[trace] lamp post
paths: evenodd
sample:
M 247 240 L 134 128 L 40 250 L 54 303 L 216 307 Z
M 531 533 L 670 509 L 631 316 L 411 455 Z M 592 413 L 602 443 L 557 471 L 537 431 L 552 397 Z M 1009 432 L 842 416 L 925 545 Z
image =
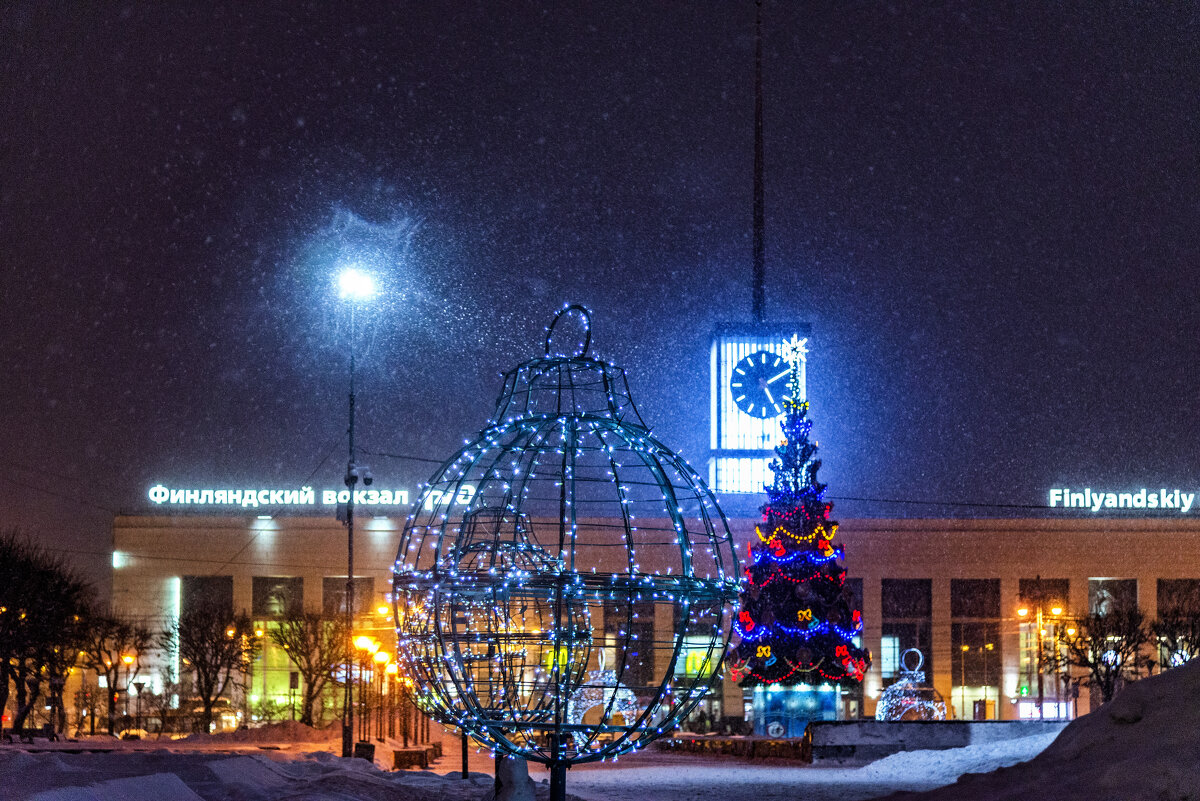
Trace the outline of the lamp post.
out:
M 988 641 L 981 649 L 983 657 L 984 675 L 984 694 L 983 698 L 984 704 L 984 720 L 988 719 L 987 707 L 988 695 L 988 691 L 990 684 L 990 675 L 988 667 L 988 653 L 994 649 L 994 644 Z
M 1041 600 L 1034 609 L 1037 635 L 1037 682 L 1038 704 L 1038 719 L 1044 721 L 1044 614 Z M 1027 618 L 1031 611 L 1028 607 L 1022 607 L 1017 610 L 1018 617 Z M 1055 618 L 1063 613 L 1062 607 L 1056 604 L 1049 611 Z M 1059 701 L 1056 697 L 1056 714 Z
M 135 681 L 132 686 L 136 688 L 138 693 L 136 708 L 135 728 L 139 730 L 139 734 L 142 727 L 142 695 L 147 682 L 143 681 Z
M 961 674 L 960 695 L 961 711 L 960 718 L 966 719 L 965 693 L 966 683 L 965 661 L 966 655 L 970 648 L 969 644 L 963 643 L 960 649 L 960 670 Z
M 353 555 L 354 533 L 354 494 L 360 475 L 360 468 L 356 463 L 355 434 L 355 314 L 358 304 L 370 300 L 375 294 L 374 282 L 370 276 L 358 269 L 348 268 L 342 271 L 338 279 L 339 296 L 349 303 L 350 319 L 349 352 L 349 383 L 348 404 L 349 414 L 348 437 L 349 442 L 347 470 L 344 481 L 349 492 L 345 509 L 347 530 L 347 576 L 345 596 L 345 620 L 347 637 L 352 636 L 354 600 L 354 570 Z M 342 756 L 348 758 L 352 756 L 353 733 L 354 725 L 353 694 L 351 682 L 354 656 L 352 647 L 347 650 L 342 733 Z M 363 472 L 364 484 L 371 484 L 369 472 Z
M 395 697 L 398 689 L 397 681 L 398 675 L 398 665 L 394 662 L 389 662 L 385 669 L 387 685 L 387 737 L 396 737 L 396 716 L 397 706 Z M 405 731 L 403 746 L 408 747 L 407 731 Z
M 366 740 L 367 711 L 365 707 L 365 694 L 363 684 L 366 662 L 379 648 L 379 644 L 372 638 L 364 634 L 354 639 L 354 648 L 361 653 L 358 661 L 359 671 L 359 702 L 363 707 L 359 723 L 359 740 Z
M 383 742 L 383 720 L 384 714 L 383 703 L 384 673 L 391 660 L 391 654 L 379 649 L 374 655 L 375 668 L 373 672 L 377 689 L 376 728 L 376 741 Z
M 133 655 L 127 654 L 121 655 L 121 660 L 125 666 L 126 677 L 125 686 L 125 700 L 124 717 L 129 718 L 129 705 L 130 683 L 131 678 L 130 671 L 135 659 Z

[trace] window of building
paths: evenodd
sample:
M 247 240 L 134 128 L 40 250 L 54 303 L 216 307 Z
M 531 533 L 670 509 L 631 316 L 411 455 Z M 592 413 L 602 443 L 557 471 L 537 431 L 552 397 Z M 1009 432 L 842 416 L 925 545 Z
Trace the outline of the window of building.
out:
M 1200 612 L 1200 579 L 1157 579 L 1157 607 L 1158 619 L 1156 626 L 1159 653 L 1158 662 L 1164 669 L 1181 666 L 1200 654 L 1200 646 L 1194 621 Z
M 322 602 L 323 613 L 328 616 L 345 614 L 346 608 L 346 577 L 328 577 L 323 577 L 323 597 Z M 355 576 L 353 586 L 354 616 L 362 615 L 373 609 L 375 598 L 373 577 Z
M 654 676 L 654 618 L 657 606 L 652 602 L 638 602 L 631 604 L 606 599 L 603 609 L 605 639 L 606 665 L 619 671 L 624 667 L 618 681 L 637 692 L 653 683 Z
M 1069 579 L 1045 578 L 1037 577 L 1030 579 L 1023 578 L 1019 580 L 1019 601 L 1028 604 L 1035 604 L 1040 603 L 1049 609 L 1053 604 L 1057 604 L 1066 609 L 1069 599 Z
M 895 662 L 890 658 L 881 661 L 881 675 L 885 686 L 893 682 L 897 676 L 903 652 L 909 649 L 916 649 L 922 654 L 923 660 L 922 668 L 928 681 L 933 675 L 931 640 L 932 628 L 932 579 L 882 579 L 882 651 L 886 654 L 889 650 L 895 653 Z
M 1137 579 L 1103 578 L 1090 578 L 1088 584 L 1088 608 L 1091 613 L 1102 615 L 1121 610 L 1137 610 Z
M 1002 612 L 999 579 L 951 579 L 951 666 L 953 691 L 950 701 L 958 718 L 995 719 L 999 697 L 1001 669 L 1001 624 Z
M 1157 609 L 1160 616 L 1172 614 L 1200 612 L 1200 579 L 1157 579 Z
M 999 619 L 1003 617 L 1001 604 L 999 579 L 951 579 L 951 618 Z
M 255 618 L 279 617 L 291 611 L 302 609 L 303 603 L 303 577 L 264 577 L 254 576 L 252 580 L 252 613 Z
M 201 611 L 218 615 L 229 620 L 233 617 L 233 576 L 181 576 L 180 596 L 180 607 L 181 615 L 185 616 L 192 612 Z
M 1036 578 L 1019 580 L 1019 657 L 1018 694 L 1021 699 L 1018 705 L 1018 716 L 1051 719 L 1061 718 L 1069 705 L 1065 699 L 1066 690 L 1060 672 L 1055 670 L 1056 658 L 1055 650 L 1060 628 L 1064 623 L 1063 614 L 1069 614 L 1069 579 Z

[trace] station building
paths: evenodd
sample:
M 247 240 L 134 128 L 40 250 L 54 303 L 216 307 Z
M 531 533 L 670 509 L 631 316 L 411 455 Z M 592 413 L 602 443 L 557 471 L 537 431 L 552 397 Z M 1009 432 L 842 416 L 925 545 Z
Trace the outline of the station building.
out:
M 861 595 L 865 643 L 875 657 L 861 693 L 837 696 L 836 717 L 872 716 L 881 691 L 898 677 L 905 650 L 918 649 L 930 685 L 944 698 L 950 717 L 971 719 L 1068 718 L 1087 712 L 1096 700 L 1074 691 L 1044 665 L 1038 682 L 1037 639 L 1049 640 L 1074 616 L 1113 603 L 1134 603 L 1151 619 L 1172 598 L 1200 595 L 1200 520 L 1177 514 L 1169 517 L 1065 517 L 1046 519 L 841 519 L 838 539 L 845 549 L 849 585 Z M 345 526 L 331 516 L 215 516 L 192 514 L 118 515 L 113 524 L 113 609 L 164 630 L 196 598 L 218 598 L 267 627 L 290 603 L 340 614 L 345 602 L 347 542 Z M 404 517 L 367 515 L 355 532 L 355 608 L 359 630 L 376 636 L 385 648 L 394 641 L 389 585 Z M 292 666 L 279 650 L 267 643 L 249 673 L 248 707 L 264 698 L 286 705 L 296 684 Z M 708 719 L 752 715 L 749 693 L 727 678 L 703 703 Z M 736 553 L 743 556 L 754 533 L 755 518 L 730 519 Z M 140 656 L 142 677 L 153 683 L 171 655 L 158 653 Z M 703 659 L 684 656 L 675 662 L 675 671 L 704 670 Z M 671 621 L 656 619 L 650 626 L 670 632 Z M 665 671 L 666 659 L 648 669 Z

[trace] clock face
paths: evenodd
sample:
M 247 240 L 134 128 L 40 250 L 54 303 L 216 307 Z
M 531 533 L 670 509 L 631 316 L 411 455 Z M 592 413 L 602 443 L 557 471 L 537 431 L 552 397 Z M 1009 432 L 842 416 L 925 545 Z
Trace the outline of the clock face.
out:
M 782 403 L 787 391 L 790 367 L 780 355 L 766 351 L 757 351 L 737 362 L 732 371 L 730 382 L 731 393 L 735 403 L 742 412 L 752 417 L 765 419 L 777 416 L 783 412 Z

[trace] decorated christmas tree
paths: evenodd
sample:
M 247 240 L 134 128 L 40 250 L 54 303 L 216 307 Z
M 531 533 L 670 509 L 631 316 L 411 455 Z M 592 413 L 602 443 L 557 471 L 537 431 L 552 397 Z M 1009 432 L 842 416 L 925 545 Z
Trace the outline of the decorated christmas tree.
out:
M 870 663 L 870 653 L 853 642 L 863 629 L 862 613 L 851 590 L 845 585 L 846 571 L 838 562 L 845 556 L 842 546 L 834 542 L 839 525 L 828 518 L 833 505 L 824 500 L 825 485 L 818 482 L 817 444 L 809 439 L 812 422 L 807 418 L 808 404 L 801 396 L 800 368 L 807 355 L 805 341 L 794 337 L 783 353 L 792 367 L 782 426 L 784 439 L 770 465 L 775 480 L 766 489 L 768 501 L 761 509 L 763 516 L 750 547 L 750 563 L 745 570 L 739 610 L 733 627 L 741 640 L 733 649 L 732 673 L 746 687 L 775 684 L 831 684 L 844 687 L 857 686 Z

